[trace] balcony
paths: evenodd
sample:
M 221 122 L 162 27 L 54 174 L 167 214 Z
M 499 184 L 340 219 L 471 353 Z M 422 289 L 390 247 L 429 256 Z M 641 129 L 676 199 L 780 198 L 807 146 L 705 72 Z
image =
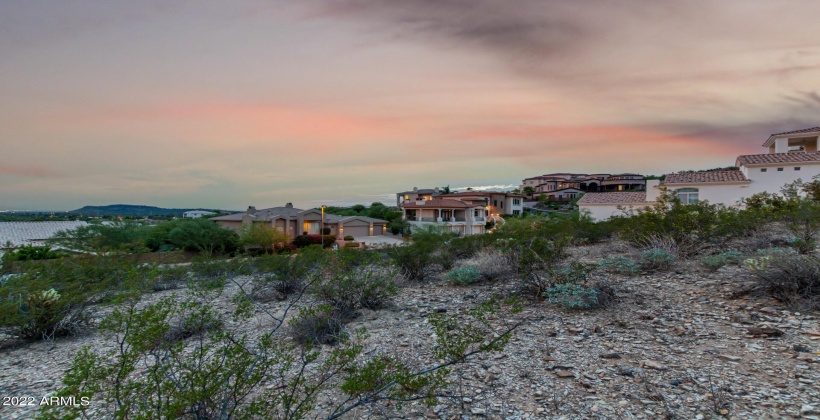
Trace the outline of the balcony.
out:
M 418 219 L 417 220 L 425 222 L 436 222 L 437 220 L 437 218 L 433 217 L 420 217 L 422 218 Z

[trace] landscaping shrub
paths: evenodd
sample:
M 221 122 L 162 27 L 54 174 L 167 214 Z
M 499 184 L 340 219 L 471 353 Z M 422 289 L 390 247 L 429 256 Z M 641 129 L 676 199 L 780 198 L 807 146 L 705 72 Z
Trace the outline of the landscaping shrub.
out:
M 675 260 L 675 255 L 666 250 L 658 248 L 652 248 L 641 252 L 641 266 L 644 270 L 659 271 L 668 270 L 672 265 Z
M 332 247 L 336 240 L 336 235 L 327 235 L 307 234 L 295 236 L 293 243 L 295 245 L 299 248 L 307 247 L 313 245 L 320 245 L 324 244 L 324 247 L 327 248 Z
M 810 309 L 820 308 L 820 260 L 816 256 L 791 253 L 778 253 L 770 255 L 746 260 L 746 264 L 757 284 L 757 289 L 785 303 L 804 306 Z
M 563 283 L 565 284 L 558 284 L 545 290 L 543 294 L 549 303 L 560 304 L 569 309 L 589 309 L 598 306 L 598 298 L 599 292 L 595 289 L 583 286 L 579 284 Z
M 479 282 L 482 278 L 482 273 L 478 268 L 472 265 L 465 265 L 453 269 L 446 273 L 443 278 L 450 283 L 457 285 L 470 285 Z
M 513 267 L 506 253 L 498 248 L 492 247 L 485 247 L 479 251 L 469 259 L 463 261 L 462 265 L 470 265 L 477 268 L 485 280 L 491 280 L 499 278 L 512 273 Z
M 344 235 L 344 240 L 347 241 L 353 241 L 354 239 L 354 237 L 350 235 L 346 235 L 345 237 Z
M 350 242 L 352 243 L 345 243 L 343 247 L 343 248 L 348 249 L 358 249 L 360 246 L 360 244 L 355 242 Z
M 181 287 L 189 281 L 189 267 L 186 265 L 170 265 L 159 268 L 158 275 L 152 283 L 151 287 L 153 291 L 159 291 L 175 289 Z
M 337 310 L 328 304 L 321 304 L 314 307 L 304 308 L 300 308 L 297 314 L 289 322 L 290 332 L 295 341 L 304 345 L 311 345 L 334 344 L 346 337 L 344 323 Z
M 598 262 L 598 267 L 602 270 L 611 273 L 626 275 L 633 275 L 639 273 L 641 269 L 640 265 L 628 257 L 622 256 L 607 256 Z

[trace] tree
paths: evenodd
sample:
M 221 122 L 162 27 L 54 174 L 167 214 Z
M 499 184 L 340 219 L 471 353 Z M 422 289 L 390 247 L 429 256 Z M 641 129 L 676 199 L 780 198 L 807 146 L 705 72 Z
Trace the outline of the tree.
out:
M 211 257 L 215 252 L 232 252 L 236 250 L 239 241 L 239 237 L 234 231 L 224 228 L 209 220 L 203 219 L 193 219 L 185 221 L 171 231 L 169 235 L 169 241 L 178 248 L 194 251 L 198 251 L 207 257 Z
M 57 232 L 48 242 L 54 245 L 67 249 L 99 253 L 122 252 L 138 253 L 145 250 L 145 240 L 151 228 L 142 225 L 131 221 L 117 221 L 104 223 L 94 223 L 72 229 Z
M 451 194 L 452 192 L 449 185 L 446 186 L 441 188 L 440 189 L 439 193 L 442 195 L 444 195 Z
M 273 250 L 274 245 L 288 242 L 288 237 L 283 231 L 268 224 L 260 223 L 254 223 L 244 226 L 240 239 L 240 244 L 243 248 L 245 252 L 250 252 L 267 253 Z
M 534 188 L 530 186 L 525 186 L 522 191 L 524 195 L 529 197 L 532 198 L 535 192 L 535 190 Z

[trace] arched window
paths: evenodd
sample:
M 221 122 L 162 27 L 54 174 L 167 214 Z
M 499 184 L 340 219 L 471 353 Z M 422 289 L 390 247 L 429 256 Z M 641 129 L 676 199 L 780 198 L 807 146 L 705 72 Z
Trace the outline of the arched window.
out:
M 684 188 L 676 190 L 676 195 L 680 200 L 682 204 L 693 204 L 699 202 L 699 190 L 695 188 Z

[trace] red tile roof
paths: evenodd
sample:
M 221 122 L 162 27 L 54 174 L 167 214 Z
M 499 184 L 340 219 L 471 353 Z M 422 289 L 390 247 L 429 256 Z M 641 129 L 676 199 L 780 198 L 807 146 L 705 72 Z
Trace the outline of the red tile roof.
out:
M 710 183 L 723 183 L 746 182 L 750 182 L 740 170 L 730 170 L 728 171 L 708 171 L 684 173 L 680 173 L 668 174 L 662 184 L 664 185 L 669 184 Z
M 576 203 L 580 205 L 587 204 L 633 204 L 648 203 L 646 200 L 646 192 L 604 192 L 600 193 L 587 193 Z
M 401 207 L 406 208 L 465 208 L 480 207 L 484 206 L 484 202 L 476 203 L 472 203 L 468 201 L 464 201 L 452 199 L 434 199 L 432 200 L 406 201 L 401 204 Z
M 791 152 L 789 153 L 780 153 L 749 155 L 744 155 L 737 157 L 737 165 L 761 165 L 776 164 L 820 162 L 820 152 Z
M 818 132 L 820 132 L 820 127 L 813 127 L 811 128 L 810 128 L 798 130 L 786 132 L 771 134 L 771 137 L 785 135 L 800 134 Z

